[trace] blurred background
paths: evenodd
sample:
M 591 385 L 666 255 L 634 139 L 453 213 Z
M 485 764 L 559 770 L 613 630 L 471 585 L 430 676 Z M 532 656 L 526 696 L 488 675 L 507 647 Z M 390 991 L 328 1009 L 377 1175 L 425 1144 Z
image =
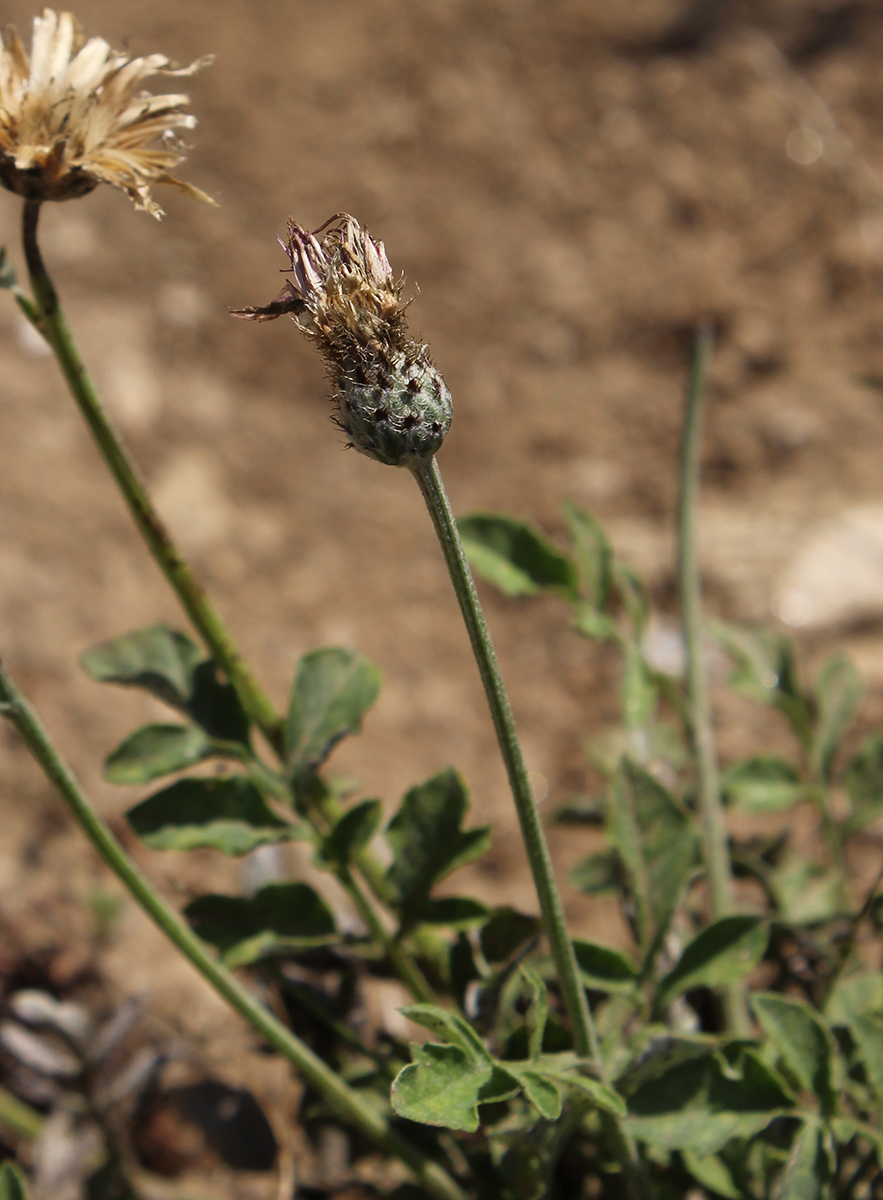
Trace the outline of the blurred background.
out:
M 414 297 L 411 326 L 428 341 L 455 398 L 455 421 L 440 458 L 455 511 L 505 510 L 562 537 L 561 499 L 587 506 L 605 522 L 616 548 L 651 582 L 661 614 L 650 635 L 662 661 L 676 649 L 673 572 L 676 459 L 691 331 L 713 318 L 719 333 L 709 395 L 700 544 L 710 613 L 792 628 L 809 669 L 836 645 L 853 656 L 866 683 L 865 728 L 883 717 L 883 78 L 883 5 L 867 0 L 334 0 L 325 3 L 81 0 L 83 29 L 135 54 L 162 51 L 183 64 L 212 51 L 216 64 L 187 82 L 198 124 L 183 175 L 219 200 L 215 209 L 159 188 L 166 219 L 160 225 L 108 188 L 44 211 L 43 246 L 88 362 L 167 519 L 273 697 L 282 706 L 298 655 L 324 642 L 354 646 L 381 665 L 386 685 L 362 737 L 340 749 L 335 766 L 392 804 L 409 785 L 453 762 L 470 785 L 476 821 L 495 822 L 494 850 L 470 874 L 481 897 L 533 908 L 533 897 L 482 694 L 428 521 L 410 477 L 344 450 L 330 419 L 321 361 L 286 320 L 258 327 L 229 319 L 226 307 L 268 302 L 285 261 L 275 239 L 290 215 L 311 228 L 346 210 L 381 238 Z M 0 305 L 0 648 L 116 829 L 136 794 L 101 783 L 100 760 L 139 721 L 160 715 L 147 699 L 90 683 L 75 662 L 87 645 L 144 624 L 183 619 L 140 543 L 51 361 L 8 299 Z M 486 591 L 488 615 L 538 791 L 550 808 L 597 785 L 583 755 L 584 738 L 616 720 L 616 657 L 571 633 L 564 608 L 552 600 L 506 602 Z M 43 957 L 61 979 L 95 954 L 97 898 L 115 893 L 9 730 L 0 733 L 0 941 Z M 121 990 L 151 989 L 152 1003 L 229 1063 L 251 1045 L 126 903 L 100 945 L 102 972 Z M 203 854 L 143 856 L 171 898 L 242 884 L 240 867 Z M 567 905 L 578 930 L 617 937 L 613 912 L 568 890 Z M 724 756 L 771 719 L 746 707 L 720 714 Z M 17 198 L 0 193 L 0 236 L 20 265 Z M 591 838 L 559 830 L 551 835 L 562 873 L 588 850 Z M 28 40 L 33 8 L 10 0 L 2 13 Z M 279 869 L 307 869 L 297 848 Z

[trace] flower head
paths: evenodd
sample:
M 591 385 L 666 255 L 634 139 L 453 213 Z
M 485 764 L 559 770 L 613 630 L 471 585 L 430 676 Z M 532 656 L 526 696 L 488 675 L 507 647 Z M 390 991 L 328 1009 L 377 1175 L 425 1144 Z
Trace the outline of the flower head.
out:
M 30 59 L 14 29 L 0 35 L 0 185 L 30 200 L 66 200 L 86 194 L 102 182 L 125 191 L 138 207 L 158 217 L 163 213 L 149 192 L 153 183 L 168 183 L 213 204 L 209 196 L 169 173 L 183 158 L 174 130 L 193 128 L 196 119 L 183 111 L 189 100 L 184 94 L 152 95 L 140 89 L 144 80 L 153 74 L 190 75 L 212 60 L 204 57 L 186 68 L 176 68 L 163 54 L 132 59 L 97 37 L 84 42 L 72 14 L 45 9 L 41 17 L 35 17 Z M 159 138 L 162 146 L 149 148 Z
M 266 306 L 231 310 L 237 316 L 263 322 L 289 313 L 302 332 L 316 343 L 325 360 L 334 391 L 338 422 L 358 450 L 386 464 L 414 467 L 427 460 L 440 448 L 451 422 L 451 397 L 442 377 L 430 361 L 428 347 L 411 339 L 407 331 L 402 278 L 395 279 L 383 243 L 372 238 L 355 218 L 339 213 L 313 233 L 289 220 L 287 241 L 277 239 L 290 260 L 290 277 L 276 299 Z

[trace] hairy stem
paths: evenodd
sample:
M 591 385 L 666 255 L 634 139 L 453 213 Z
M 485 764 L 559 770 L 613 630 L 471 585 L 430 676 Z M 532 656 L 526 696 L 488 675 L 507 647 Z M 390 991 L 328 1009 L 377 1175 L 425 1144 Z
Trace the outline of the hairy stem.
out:
M 602 1080 L 608 1080 L 597 1034 L 579 972 L 552 866 L 546 838 L 532 791 L 510 705 L 486 622 L 437 462 L 434 458 L 412 471 L 432 520 L 465 624 L 482 681 L 508 777 L 540 905 L 544 927 L 555 966 L 577 1053 L 591 1059 Z M 635 1197 L 648 1195 L 635 1146 L 617 1121 L 610 1130 L 629 1180 L 630 1189 Z
M 24 250 L 37 313 L 20 304 L 26 316 L 33 321 L 53 351 L 70 390 L 118 486 L 146 544 L 212 656 L 236 690 L 245 709 L 276 749 L 281 743 L 281 723 L 273 705 L 252 674 L 192 570 L 165 527 L 123 441 L 103 407 L 74 340 L 53 283 L 42 258 L 37 239 L 40 202 L 25 201 L 22 228 Z
M 424 1153 L 392 1129 L 387 1118 L 349 1086 L 310 1049 L 268 1011 L 204 946 L 142 874 L 95 810 L 32 709 L 4 667 L 0 663 L 0 713 L 14 725 L 49 780 L 54 784 L 89 841 L 152 921 L 213 988 L 233 1008 L 319 1092 L 344 1120 L 358 1128 L 383 1152 L 405 1163 L 428 1191 L 441 1200 L 466 1200 L 458 1184 Z
M 687 711 L 697 770 L 699 807 L 703 837 L 712 918 L 716 920 L 729 915 L 733 909 L 732 878 L 710 704 L 703 655 L 703 617 L 696 533 L 696 515 L 699 485 L 703 406 L 707 370 L 713 347 L 713 335 L 709 327 L 697 334 L 686 400 L 681 451 L 677 524 L 678 538 L 678 576 L 686 666 Z M 750 1027 L 744 992 L 740 985 L 730 985 L 725 994 L 728 1023 L 735 1032 L 746 1034 Z

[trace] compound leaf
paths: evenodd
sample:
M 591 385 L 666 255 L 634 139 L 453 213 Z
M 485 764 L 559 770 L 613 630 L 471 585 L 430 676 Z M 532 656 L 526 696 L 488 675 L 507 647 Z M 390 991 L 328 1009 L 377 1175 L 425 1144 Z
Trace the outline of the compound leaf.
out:
M 404 1067 L 393 1082 L 391 1100 L 393 1110 L 401 1117 L 424 1124 L 471 1132 L 477 1131 L 479 1123 L 478 1106 L 482 1099 L 483 1090 L 490 1084 L 494 1073 L 493 1062 L 476 1059 L 457 1046 L 426 1043 L 422 1046 L 416 1043 L 412 1045 L 412 1063 Z

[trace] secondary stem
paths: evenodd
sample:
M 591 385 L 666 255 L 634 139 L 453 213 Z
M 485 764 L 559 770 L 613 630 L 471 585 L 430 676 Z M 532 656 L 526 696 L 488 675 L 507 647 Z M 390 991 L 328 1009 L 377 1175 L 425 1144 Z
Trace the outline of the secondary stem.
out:
M 458 601 L 479 670 L 508 777 L 540 905 L 545 930 L 555 966 L 577 1053 L 592 1060 L 601 1079 L 607 1083 L 607 1074 L 595 1026 L 581 980 L 560 897 L 554 877 L 548 846 L 535 802 L 507 694 L 471 572 L 436 460 L 434 458 L 412 471 L 432 520 Z M 649 1187 L 642 1171 L 636 1147 L 620 1123 L 612 1119 L 606 1125 L 628 1179 L 630 1192 L 636 1197 L 649 1196 Z
M 678 534 L 678 576 L 686 666 L 687 705 L 698 779 L 698 796 L 707 870 L 711 915 L 716 921 L 733 911 L 732 877 L 721 794 L 719 773 L 703 654 L 703 620 L 696 534 L 696 513 L 699 483 L 703 409 L 706 375 L 713 347 L 713 336 L 709 327 L 697 334 L 686 400 L 681 452 L 677 524 Z M 736 1032 L 747 1033 L 749 1024 L 743 989 L 736 984 L 725 991 L 728 1022 Z
M 51 346 L 70 390 L 128 506 L 142 536 L 212 656 L 234 686 L 246 710 L 276 749 L 281 744 L 280 720 L 273 705 L 252 674 L 190 567 L 165 527 L 123 441 L 103 407 L 74 340 L 53 283 L 43 261 L 36 236 L 41 204 L 34 201 L 24 202 L 22 236 L 33 295 L 40 312 L 36 314 L 21 306 Z
M 308 1047 L 269 1012 L 209 952 L 201 941 L 191 932 L 138 869 L 95 810 L 34 712 L 4 667 L 0 663 L 0 713 L 13 723 L 49 780 L 55 785 L 83 832 L 107 864 L 154 923 L 229 1005 L 241 1014 L 266 1041 L 291 1062 L 305 1080 L 315 1087 L 345 1120 L 359 1128 L 381 1150 L 406 1164 L 429 1192 L 441 1200 L 465 1200 L 465 1195 L 449 1174 L 391 1128 L 388 1119 L 350 1087 Z

